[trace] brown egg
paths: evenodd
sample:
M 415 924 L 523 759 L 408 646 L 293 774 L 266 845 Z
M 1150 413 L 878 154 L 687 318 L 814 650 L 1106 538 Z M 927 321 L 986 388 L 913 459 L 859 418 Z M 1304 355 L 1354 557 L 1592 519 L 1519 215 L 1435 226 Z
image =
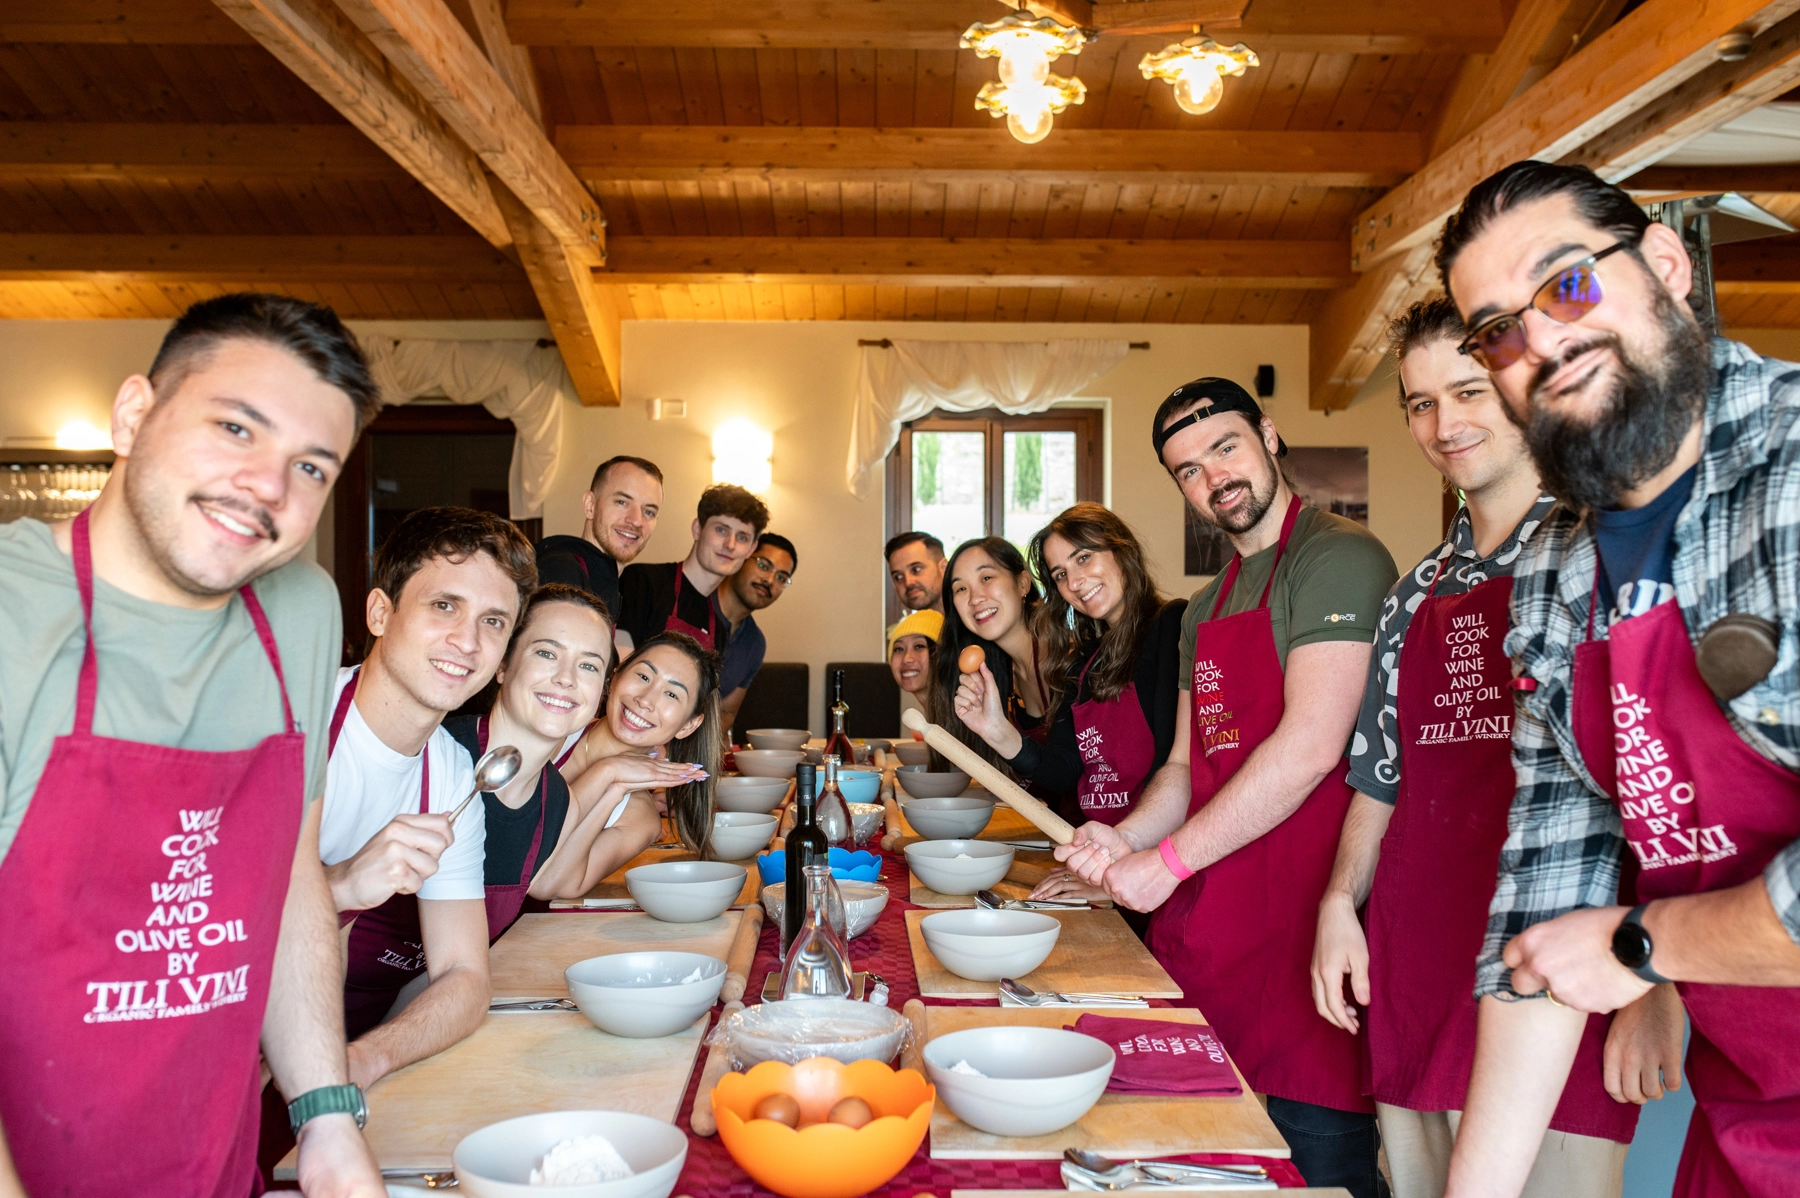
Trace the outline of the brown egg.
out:
M 875 1116 L 869 1104 L 860 1097 L 850 1096 L 842 1099 L 833 1106 L 828 1115 L 828 1122 L 844 1125 L 853 1128 L 861 1128 L 873 1120 Z
M 775 1093 L 767 1096 L 758 1102 L 753 1110 L 753 1118 L 772 1120 L 795 1128 L 800 1122 L 800 1106 L 793 1097 L 782 1093 Z
M 978 673 L 985 661 L 985 653 L 981 645 L 971 644 L 963 649 L 958 658 L 958 669 L 965 674 L 971 674 Z

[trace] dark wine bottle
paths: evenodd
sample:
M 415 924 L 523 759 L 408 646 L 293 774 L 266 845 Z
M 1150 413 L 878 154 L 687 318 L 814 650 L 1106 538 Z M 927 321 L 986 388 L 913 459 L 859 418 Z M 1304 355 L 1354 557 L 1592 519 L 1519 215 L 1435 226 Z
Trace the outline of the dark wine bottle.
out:
M 816 821 L 816 766 L 803 762 L 796 769 L 795 821 L 785 840 L 783 923 L 780 946 L 783 958 L 804 922 L 807 888 L 805 869 L 812 864 L 829 865 L 829 843 Z
M 824 755 L 838 755 L 842 768 L 852 768 L 856 765 L 857 759 L 854 747 L 846 731 L 845 723 L 849 708 L 843 698 L 844 671 L 840 669 L 833 672 L 832 682 L 833 696 L 829 711 L 831 719 L 831 730 L 823 750 Z

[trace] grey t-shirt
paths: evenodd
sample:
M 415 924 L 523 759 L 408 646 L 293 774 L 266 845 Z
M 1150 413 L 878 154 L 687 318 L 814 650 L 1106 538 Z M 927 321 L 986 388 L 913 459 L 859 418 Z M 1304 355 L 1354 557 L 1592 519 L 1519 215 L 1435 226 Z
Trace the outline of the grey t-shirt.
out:
M 94 618 L 100 676 L 94 728 L 96 735 L 181 748 L 216 751 L 246 749 L 283 729 L 279 686 L 245 606 L 237 597 L 218 610 L 198 611 L 159 604 L 132 596 L 96 579 Z M 0 859 L 4 859 L 36 790 L 55 738 L 72 730 L 78 673 L 84 646 L 82 619 L 71 559 L 56 547 L 48 524 L 23 519 L 0 527 Z M 336 591 L 327 573 L 311 563 L 297 560 L 255 581 L 254 588 L 272 626 L 297 724 L 307 736 L 304 801 L 323 795 L 326 760 L 325 731 L 341 642 L 341 619 Z

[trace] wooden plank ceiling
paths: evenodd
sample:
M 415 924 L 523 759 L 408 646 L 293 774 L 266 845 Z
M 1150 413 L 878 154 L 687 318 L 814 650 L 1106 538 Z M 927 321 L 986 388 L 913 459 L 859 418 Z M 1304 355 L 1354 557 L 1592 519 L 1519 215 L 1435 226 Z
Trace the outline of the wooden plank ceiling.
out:
M 992 0 L 603 0 L 0 0 L 0 317 L 169 317 L 200 297 L 246 286 L 289 291 L 363 319 L 533 319 L 552 308 L 604 343 L 617 318 L 1245 323 L 1315 323 L 1315 373 L 1339 374 L 1336 406 L 1364 369 L 1366 333 L 1398 290 L 1353 286 L 1379 263 L 1353 261 L 1352 229 L 1365 212 L 1405 202 L 1409 175 L 1456 181 L 1451 144 L 1603 32 L 1669 0 L 1522 0 L 1518 5 L 1452 6 L 1430 0 L 1066 0 L 1047 6 L 1104 31 L 1077 56 L 1057 63 L 1089 89 L 1041 145 L 1019 146 L 973 100 L 996 66 L 954 45 L 960 28 L 1007 11 Z M 471 146 L 507 214 L 507 225 L 481 218 L 369 129 L 341 93 L 297 76 L 258 31 L 290 10 L 340 21 L 373 72 Z M 409 19 L 426 28 L 447 6 L 604 213 L 606 262 L 576 302 L 568 273 L 586 274 L 569 229 L 582 219 L 555 182 L 564 166 L 458 114 L 454 70 L 434 87 L 406 41 Z M 1138 59 L 1182 35 L 1189 18 L 1227 14 L 1209 34 L 1247 41 L 1262 58 L 1207 116 L 1180 113 L 1167 85 L 1142 79 Z M 1776 253 L 1722 286 L 1722 306 L 1733 323 L 1800 324 L 1800 263 Z M 1794 2 L 1741 6 L 1759 31 L 1791 16 Z M 617 312 L 597 317 L 595 292 Z

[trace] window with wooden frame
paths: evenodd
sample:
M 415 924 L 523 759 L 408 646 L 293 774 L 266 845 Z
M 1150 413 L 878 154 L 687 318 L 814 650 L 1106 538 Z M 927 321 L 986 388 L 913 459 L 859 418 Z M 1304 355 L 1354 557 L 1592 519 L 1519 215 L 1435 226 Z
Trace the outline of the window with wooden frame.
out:
M 1104 412 L 1097 408 L 1061 408 L 1035 415 L 1012 416 L 991 408 L 971 413 L 936 412 L 903 426 L 899 442 L 887 461 L 887 536 L 914 529 L 939 537 L 950 553 L 961 542 L 993 534 L 1004 536 L 1024 551 L 1032 536 L 1054 516 L 1078 501 L 1102 502 L 1104 471 Z M 887 622 L 892 623 L 903 614 L 890 586 L 886 593 Z

